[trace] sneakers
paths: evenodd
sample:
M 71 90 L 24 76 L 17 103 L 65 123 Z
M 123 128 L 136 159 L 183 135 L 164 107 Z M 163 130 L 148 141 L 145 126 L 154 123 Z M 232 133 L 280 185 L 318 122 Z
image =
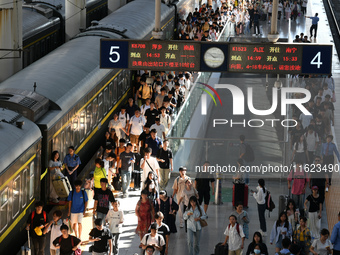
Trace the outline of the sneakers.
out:
M 261 229 L 257 231 L 260 232 L 262 236 L 262 237 L 266 237 L 267 235 L 267 233 L 262 231 Z
M 329 189 L 328 188 L 327 186 L 325 190 L 327 193 Z
M 184 223 L 180 223 L 179 227 L 182 228 L 184 228 Z

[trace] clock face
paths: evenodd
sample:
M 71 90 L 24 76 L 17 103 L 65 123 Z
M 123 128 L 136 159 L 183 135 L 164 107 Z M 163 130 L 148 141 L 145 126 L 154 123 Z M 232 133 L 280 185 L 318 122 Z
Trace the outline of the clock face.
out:
M 215 47 L 210 47 L 204 54 L 204 61 L 207 66 L 211 68 L 216 68 L 220 67 L 223 63 L 225 59 L 225 56 L 223 51 L 219 48 Z

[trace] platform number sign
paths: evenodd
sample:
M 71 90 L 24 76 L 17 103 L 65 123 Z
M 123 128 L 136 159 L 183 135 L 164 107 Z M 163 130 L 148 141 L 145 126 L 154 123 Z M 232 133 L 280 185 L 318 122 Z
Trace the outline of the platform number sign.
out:
M 302 69 L 302 73 L 307 74 L 327 74 L 331 73 L 332 55 L 332 46 L 330 45 L 313 45 L 309 46 L 309 45 L 303 47 L 303 57 L 302 62 L 303 60 Z
M 128 60 L 129 42 L 127 41 L 115 41 L 102 39 L 100 42 L 100 68 L 111 68 L 109 69 L 116 68 L 128 68 Z

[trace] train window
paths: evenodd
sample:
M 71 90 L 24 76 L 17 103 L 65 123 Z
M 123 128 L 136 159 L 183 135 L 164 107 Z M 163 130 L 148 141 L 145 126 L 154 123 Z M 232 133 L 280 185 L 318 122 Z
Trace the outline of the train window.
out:
M 86 124 L 85 126 L 86 113 L 84 109 L 80 114 L 79 127 L 80 142 L 82 142 L 84 140 L 85 132 L 85 128 Z
M 114 79 L 113 94 L 113 105 L 117 103 L 118 99 L 118 83 L 117 78 Z
M 29 175 L 30 173 L 29 180 L 29 199 L 31 200 L 33 198 L 34 194 L 34 187 L 35 189 L 34 180 L 34 162 L 35 161 L 31 162 L 29 172 L 30 170 Z
M 92 108 L 92 104 L 90 104 L 87 106 L 86 113 L 86 133 L 88 136 L 91 130 L 92 124 L 92 112 L 91 114 Z
M 0 217 L 0 233 L 4 230 L 8 223 L 8 204 L 9 206 L 8 199 L 8 193 L 9 189 L 8 188 L 4 188 L 6 189 L 1 193 L 1 200 Z
M 107 86 L 104 90 L 104 115 L 106 115 L 108 111 L 110 105 L 109 94 L 109 90 Z
M 104 111 L 103 107 L 104 109 L 103 98 L 104 97 L 103 93 L 100 93 L 98 97 L 98 121 L 102 120 L 104 112 Z
M 65 158 L 63 157 L 67 154 L 65 152 L 67 151 L 66 148 L 68 144 L 66 140 L 65 139 L 65 131 L 62 131 L 60 141 L 60 151 L 59 149 L 60 158 Z
M 21 194 L 22 198 L 22 207 L 23 209 L 26 205 L 27 201 L 27 193 L 25 188 L 27 187 L 27 183 L 26 185 L 27 179 L 27 169 L 24 169 L 23 171 L 22 186 L 22 190 Z
M 72 125 L 73 124 L 69 124 L 66 129 L 66 137 L 65 144 L 63 146 L 64 152 L 65 150 L 65 154 L 64 157 L 67 153 L 67 147 L 71 146 L 75 146 L 73 140 L 73 136 L 72 127 L 71 129 Z
M 130 86 L 130 82 L 129 71 L 126 70 L 125 77 L 126 84 L 125 91 L 127 91 L 128 90 Z
M 111 109 L 113 105 L 113 82 L 110 82 L 109 87 L 109 109 Z
M 123 82 L 122 77 L 123 79 L 122 74 L 121 72 L 118 76 L 118 91 L 117 89 L 118 93 L 117 97 L 119 100 L 122 96 L 122 93 L 124 89 L 123 88 Z
M 14 219 L 19 212 L 20 206 L 20 196 L 19 196 L 21 192 L 21 188 L 20 175 L 13 181 L 12 190 L 12 216 Z
M 93 119 L 92 124 L 92 128 L 93 130 L 96 125 L 98 120 L 98 101 L 96 97 L 93 101 L 92 116 Z

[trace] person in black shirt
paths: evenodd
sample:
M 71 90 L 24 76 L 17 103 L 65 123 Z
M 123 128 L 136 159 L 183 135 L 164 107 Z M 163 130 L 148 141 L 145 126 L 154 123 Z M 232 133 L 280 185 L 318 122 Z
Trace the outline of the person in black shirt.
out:
M 312 236 L 312 237 L 316 239 L 320 237 L 320 231 L 322 212 L 322 202 L 321 198 L 318 193 L 318 187 L 313 185 L 312 190 L 312 194 L 307 197 L 305 201 L 304 206 L 305 210 L 307 210 L 307 204 L 309 201 L 309 210 L 308 214 L 309 222 L 309 226 Z
M 69 229 L 67 225 L 63 224 L 60 228 L 62 235 L 58 237 L 53 241 L 53 245 L 58 248 L 60 249 L 60 255 L 73 255 L 75 250 L 77 249 L 81 242 L 82 241 L 74 236 L 69 235 L 68 232 Z
M 208 167 L 210 163 L 207 160 L 203 165 L 206 171 L 205 173 L 201 173 L 201 171 L 197 176 L 195 180 L 195 187 L 198 192 L 199 198 L 198 200 L 200 205 L 202 204 L 204 198 L 204 210 L 206 214 L 207 212 L 207 211 L 210 199 L 210 184 L 211 182 L 212 189 L 212 193 L 214 196 L 215 192 L 215 179 L 213 178 L 207 178 L 208 172 L 206 168 Z
M 109 131 L 107 131 L 106 130 L 105 137 L 102 142 L 102 143 L 101 147 L 104 152 L 107 147 L 111 147 L 111 150 L 116 148 L 116 144 Z M 113 130 L 114 132 L 114 129 Z
M 97 218 L 104 219 L 109 210 L 109 204 L 111 201 L 112 207 L 115 200 L 115 199 L 111 190 L 107 189 L 107 185 L 108 181 L 105 177 L 100 180 L 101 189 L 96 192 L 94 198 L 95 202 L 94 203 L 93 212 L 96 214 Z
M 139 137 L 140 138 L 138 138 L 141 143 L 141 148 L 140 146 L 141 150 L 140 148 L 141 157 L 144 158 L 145 141 L 150 137 L 150 125 L 148 123 L 144 126 L 144 130 Z
M 320 198 L 323 204 L 325 197 L 325 193 L 326 187 L 328 191 L 328 183 L 329 181 L 327 173 L 323 171 L 319 172 L 317 171 L 312 173 L 311 172 L 310 184 L 310 188 L 314 186 L 317 186 L 318 188 Z M 320 156 L 316 156 L 314 160 L 314 163 L 316 167 L 320 166 L 321 169 L 325 166 L 321 164 L 321 160 Z
M 38 200 L 35 204 L 35 209 L 28 217 L 26 229 L 31 231 L 30 232 L 30 236 L 31 236 L 34 248 L 34 254 L 37 255 L 44 255 L 45 253 L 46 238 L 42 231 L 48 224 L 49 223 L 48 221 L 47 214 L 43 209 L 44 203 Z
M 129 116 L 131 120 L 131 117 L 135 115 L 135 111 L 140 108 L 135 104 L 134 103 L 133 98 L 129 98 L 128 100 L 128 104 L 126 106 L 126 111 L 129 115 Z
M 172 152 L 170 148 L 168 148 L 169 142 L 166 138 L 163 143 L 163 147 L 159 149 L 156 158 L 159 164 L 160 168 L 160 188 L 161 190 L 165 189 L 167 185 L 170 178 L 170 175 L 173 170 L 173 157 Z
M 155 108 L 155 104 L 152 100 L 152 102 L 150 102 L 150 108 L 146 110 L 144 116 L 146 117 L 147 123 L 148 124 L 151 126 L 154 124 L 155 124 L 155 120 L 156 118 L 159 114 L 158 110 Z
M 171 233 L 176 233 L 177 231 L 175 222 L 176 216 L 176 214 L 179 208 L 177 203 L 170 197 L 167 196 L 167 194 L 166 190 L 162 190 L 159 194 L 159 199 L 156 199 L 155 210 L 155 212 L 162 212 L 164 218 L 163 221 L 169 228 Z
M 109 229 L 103 227 L 103 220 L 101 219 L 96 219 L 95 222 L 95 228 L 93 228 L 89 234 L 90 236 L 89 240 L 94 242 L 93 248 L 93 252 L 97 253 L 110 254 L 111 254 L 112 240 L 112 235 Z

